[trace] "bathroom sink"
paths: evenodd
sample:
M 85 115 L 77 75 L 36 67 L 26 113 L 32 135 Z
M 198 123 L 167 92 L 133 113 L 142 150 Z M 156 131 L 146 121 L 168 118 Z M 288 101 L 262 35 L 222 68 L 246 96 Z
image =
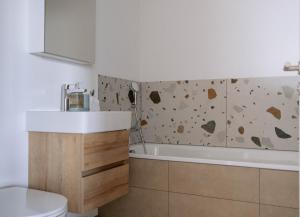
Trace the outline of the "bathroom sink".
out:
M 27 116 L 26 125 L 27 131 L 34 132 L 45 132 L 68 133 L 80 133 L 84 134 L 89 133 L 105 132 L 121 130 L 130 129 L 131 123 L 131 112 L 113 111 L 87 112 L 71 112 L 49 111 L 28 111 L 26 115 Z

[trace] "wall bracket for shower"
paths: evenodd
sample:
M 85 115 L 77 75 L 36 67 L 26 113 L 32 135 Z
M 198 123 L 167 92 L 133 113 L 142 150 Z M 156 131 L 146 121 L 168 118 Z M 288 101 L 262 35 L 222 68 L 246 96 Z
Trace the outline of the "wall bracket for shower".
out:
M 136 131 L 140 134 L 139 135 L 144 151 L 145 155 L 147 152 L 143 135 L 142 129 L 140 123 L 140 119 L 138 116 L 137 101 L 138 97 L 137 95 L 140 90 L 138 83 L 134 82 L 132 82 L 129 87 L 128 97 L 132 107 L 134 110 L 134 115 L 136 123 L 134 127 L 130 130 Z
M 284 66 L 284 71 L 297 71 L 300 76 L 300 62 L 299 60 L 298 65 L 293 65 L 290 63 L 286 63 Z
M 132 82 L 130 86 L 128 96 L 130 101 L 132 105 L 132 106 L 136 106 L 137 102 L 137 92 L 138 94 L 140 87 L 139 89 L 139 85 L 135 82 Z

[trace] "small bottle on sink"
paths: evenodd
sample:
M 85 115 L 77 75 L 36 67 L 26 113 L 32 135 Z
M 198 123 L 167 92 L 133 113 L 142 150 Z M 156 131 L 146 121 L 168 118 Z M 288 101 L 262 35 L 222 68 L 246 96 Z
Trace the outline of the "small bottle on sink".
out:
M 83 111 L 88 111 L 90 110 L 89 105 L 90 105 L 89 98 L 90 97 L 89 94 L 86 89 L 82 89 L 80 88 L 78 83 L 76 83 L 74 88 L 69 89 L 67 95 L 68 93 L 68 111 L 74 112 Z

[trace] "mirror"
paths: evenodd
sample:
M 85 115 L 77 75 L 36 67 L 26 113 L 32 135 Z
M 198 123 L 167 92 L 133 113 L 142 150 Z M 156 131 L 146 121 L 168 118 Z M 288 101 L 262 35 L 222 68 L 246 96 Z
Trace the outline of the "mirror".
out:
M 95 60 L 96 11 L 96 0 L 32 0 L 32 11 L 29 13 L 33 13 L 32 18 L 31 40 L 38 38 L 38 40 L 31 44 L 39 43 L 39 45 L 34 44 L 32 53 L 39 55 L 85 64 L 93 64 Z

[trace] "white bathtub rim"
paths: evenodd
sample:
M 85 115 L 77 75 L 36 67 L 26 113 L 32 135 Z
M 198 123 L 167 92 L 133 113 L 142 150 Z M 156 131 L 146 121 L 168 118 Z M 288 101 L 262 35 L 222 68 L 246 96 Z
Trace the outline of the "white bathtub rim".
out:
M 294 171 L 299 171 L 299 167 L 295 165 L 288 165 L 274 164 L 270 163 L 270 164 L 257 163 L 249 162 L 231 161 L 227 161 L 207 159 L 186 158 L 182 157 L 162 156 L 147 155 L 141 154 L 134 154 L 130 153 L 129 156 L 130 158 L 145 159 L 153 160 L 170 161 L 176 162 L 197 163 L 207 164 L 220 165 L 229 166 L 246 167 L 250 168 L 269 169 L 273 170 Z
M 186 157 L 177 156 L 159 155 L 145 154 L 129 153 L 129 157 L 131 158 L 144 159 L 154 160 L 169 161 L 179 162 L 194 163 L 211 164 L 216 165 L 235 166 L 240 167 L 257 168 L 262 169 L 281 170 L 286 171 L 299 171 L 299 165 L 297 164 L 290 164 L 267 162 L 255 162 L 247 161 L 231 160 L 225 159 L 227 160 L 215 159 L 204 158 Z M 169 146 L 171 145 L 157 144 L 147 144 L 146 147 L 157 145 L 159 146 L 163 145 L 165 146 Z M 138 147 L 140 145 L 133 145 L 132 147 L 134 150 L 134 147 Z M 264 150 L 258 150 L 261 151 L 266 151 Z

